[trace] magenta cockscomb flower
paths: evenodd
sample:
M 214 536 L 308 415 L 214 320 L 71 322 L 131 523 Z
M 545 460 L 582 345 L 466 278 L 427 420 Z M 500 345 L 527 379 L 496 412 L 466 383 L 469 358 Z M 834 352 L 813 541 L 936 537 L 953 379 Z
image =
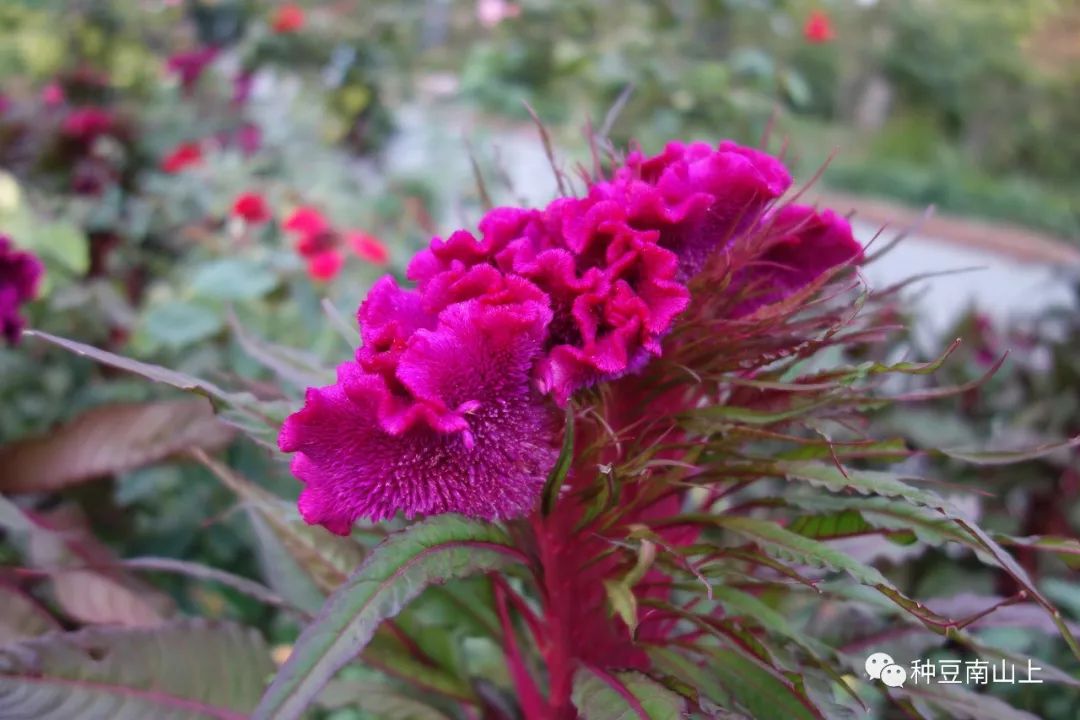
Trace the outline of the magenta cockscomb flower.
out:
M 732 313 L 736 317 L 746 315 L 760 307 L 783 300 L 809 285 L 829 270 L 848 263 L 858 263 L 863 257 L 862 245 L 854 238 L 850 224 L 847 219 L 828 209 L 819 212 L 811 206 L 792 204 L 783 207 L 765 217 L 761 223 L 761 249 L 756 259 L 734 275 L 732 282 L 733 287 L 745 290 L 748 296 Z
M 630 224 L 635 228 L 659 231 L 659 245 L 675 253 L 679 261 L 680 279 L 687 279 L 699 271 L 708 257 L 754 225 L 771 203 L 791 186 L 791 176 L 779 159 L 760 151 L 724 141 L 715 148 L 703 142 L 688 143 L 670 142 L 661 154 L 647 158 L 639 152 L 632 152 L 613 180 L 593 184 L 591 195 L 615 201 L 624 207 Z
M 19 340 L 25 321 L 20 314 L 21 306 L 36 297 L 44 271 L 44 267 L 39 259 L 29 252 L 16 250 L 9 237 L 0 234 L 0 331 L 8 343 L 14 345 Z
M 306 483 L 299 505 L 306 520 L 345 534 L 355 519 L 452 512 L 485 518 L 513 518 L 531 512 L 557 455 L 559 407 L 580 389 L 637 373 L 662 352 L 661 342 L 690 303 L 689 281 L 717 251 L 739 256 L 739 264 L 719 287 L 763 286 L 759 304 L 786 297 L 834 266 L 852 259 L 858 249 L 843 218 L 797 206 L 772 211 L 771 205 L 790 186 L 790 175 L 776 158 L 737 145 L 671 144 L 656 158 L 633 153 L 612 179 L 595 182 L 585 198 L 559 198 L 542 210 L 505 207 L 488 211 L 475 234 L 463 230 L 435 240 L 412 260 L 406 273 L 416 289 L 403 289 L 389 276 L 377 283 L 357 312 L 363 343 L 354 360 L 339 367 L 337 384 L 308 391 L 305 407 L 287 420 L 278 439 L 283 452 L 296 452 L 292 471 Z M 319 213 L 301 208 L 284 226 L 301 236 L 301 251 L 322 249 L 330 227 Z
M 689 291 L 676 278 L 678 262 L 674 254 L 658 245 L 658 232 L 636 230 L 628 224 L 624 208 L 616 202 L 589 198 L 558 199 L 543 211 L 497 208 L 480 221 L 480 240 L 462 230 L 445 241 L 435 240 L 428 251 L 420 253 L 409 267 L 409 277 L 417 282 L 425 297 L 437 303 L 468 268 L 483 264 L 527 279 L 549 296 L 554 316 L 545 346 L 546 352 L 534 371 L 539 387 L 563 405 L 575 390 L 639 369 L 650 355 L 659 355 L 661 337 L 670 329 L 673 319 L 689 305 Z
M 453 512 L 491 520 L 519 516 L 531 510 L 558 452 L 556 445 L 558 411 L 535 390 L 530 372 L 541 352 L 551 314 L 538 291 L 509 281 L 503 294 L 454 303 L 435 317 L 423 311 L 416 291 L 403 291 L 388 277 L 375 286 L 360 312 L 365 324 L 365 343 L 356 360 L 339 366 L 337 384 L 308 390 L 305 407 L 286 420 L 279 439 L 281 450 L 295 453 L 292 472 L 306 484 L 298 503 L 305 521 L 320 524 L 335 533 L 346 534 L 356 518 L 383 519 L 401 511 L 407 516 Z

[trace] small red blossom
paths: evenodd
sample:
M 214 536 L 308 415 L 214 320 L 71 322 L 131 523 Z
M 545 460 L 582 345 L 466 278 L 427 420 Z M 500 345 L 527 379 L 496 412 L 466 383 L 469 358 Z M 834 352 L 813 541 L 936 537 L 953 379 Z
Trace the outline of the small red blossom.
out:
M 307 256 L 307 270 L 310 277 L 318 281 L 329 281 L 337 276 L 344 264 L 345 259 L 342 253 L 336 249 L 330 249 Z
M 315 280 L 324 281 L 332 280 L 340 271 L 344 264 L 344 255 L 341 251 L 339 238 L 324 215 L 318 210 L 309 206 L 302 206 L 294 210 L 285 221 L 283 226 L 286 231 L 297 236 L 295 247 L 297 251 L 306 261 L 309 275 Z
M 274 32 L 279 33 L 288 33 L 295 32 L 302 28 L 306 21 L 305 11 L 299 6 L 292 3 L 288 3 L 277 9 L 272 19 L 271 26 Z
M 203 159 L 202 150 L 200 144 L 196 142 L 184 142 L 175 147 L 161 162 L 161 168 L 164 172 L 172 174 L 181 172 L 184 170 L 201 164 Z
M 387 249 L 379 239 L 362 232 L 351 232 L 346 237 L 347 243 L 360 258 L 377 265 L 384 265 L 388 262 L 389 256 Z
M 824 11 L 818 10 L 814 10 L 807 19 L 803 29 L 803 33 L 806 40 L 811 43 L 820 44 L 831 42 L 835 38 L 835 34 L 830 17 Z
M 306 236 L 314 236 L 330 230 L 330 224 L 321 212 L 311 206 L 302 206 L 295 209 L 285 221 L 283 226 L 286 231 L 301 235 L 301 240 Z
M 269 208 L 265 200 L 261 194 L 254 192 L 244 192 L 235 199 L 232 208 L 232 214 L 250 224 L 260 224 L 269 220 L 271 216 Z

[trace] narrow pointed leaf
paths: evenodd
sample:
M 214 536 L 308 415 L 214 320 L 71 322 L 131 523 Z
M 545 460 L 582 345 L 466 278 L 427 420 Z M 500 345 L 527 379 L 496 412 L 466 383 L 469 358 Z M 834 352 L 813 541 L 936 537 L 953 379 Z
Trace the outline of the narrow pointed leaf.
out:
M 1068 440 L 1019 450 L 1007 451 L 947 449 L 936 450 L 937 453 L 943 455 L 969 463 L 979 465 L 1006 465 L 1041 458 L 1056 453 L 1080 446 L 1080 435 Z M 1067 458 L 1067 453 L 1062 456 Z
M 194 620 L 151 629 L 115 629 L 97 628 L 71 633 L 54 633 L 0 648 L 0 717 L 42 720 L 68 720 L 73 717 L 118 720 L 142 720 L 165 717 L 175 720 L 243 720 L 256 702 L 273 665 L 264 642 L 256 632 L 235 625 Z
M 201 392 L 209 397 L 224 401 L 229 401 L 229 394 L 212 383 L 163 367 L 130 359 L 86 344 L 52 335 L 42 331 L 24 331 L 25 336 L 36 337 L 80 355 L 87 357 L 107 365 L 136 374 L 153 381 L 167 384 L 182 390 Z
M 790 683 L 783 680 L 751 660 L 747 655 L 730 649 L 722 648 L 709 652 L 710 660 L 706 671 L 718 680 L 744 709 L 756 720 L 824 720 L 822 716 L 809 700 Z
M 338 670 L 358 655 L 369 642 L 381 622 L 396 615 L 427 586 L 474 574 L 499 570 L 525 558 L 514 546 L 509 536 L 498 526 L 451 515 L 442 515 L 412 526 L 390 537 L 376 548 L 345 584 L 333 593 L 316 619 L 300 636 L 289 659 L 281 669 L 255 712 L 255 720 L 281 720 L 298 718 Z
M 172 401 L 107 405 L 92 409 L 43 436 L 26 439 L 0 447 L 0 467 L 4 468 L 0 491 L 8 493 L 53 491 L 85 481 L 142 467 L 192 447 L 213 451 L 229 443 L 234 432 L 215 417 L 209 403 L 204 399 L 185 399 Z
M 60 624 L 40 605 L 32 598 L 14 586 L 0 583 L 0 644 L 5 644 L 18 640 L 30 638 L 52 631 L 60 629 Z
M 575 673 L 572 695 L 572 701 L 582 720 L 677 720 L 685 715 L 685 702 L 681 697 L 645 675 L 635 672 L 608 673 L 595 668 L 582 667 Z

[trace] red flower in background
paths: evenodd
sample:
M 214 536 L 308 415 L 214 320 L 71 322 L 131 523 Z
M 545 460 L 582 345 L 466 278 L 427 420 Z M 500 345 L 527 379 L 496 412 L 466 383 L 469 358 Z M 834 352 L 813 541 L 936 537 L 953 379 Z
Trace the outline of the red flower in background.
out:
M 304 10 L 296 4 L 288 3 L 277 9 L 272 19 L 271 26 L 275 33 L 289 33 L 297 31 L 302 28 L 306 20 Z
M 348 234 L 346 238 L 348 244 L 359 257 L 373 264 L 382 265 L 388 263 L 389 255 L 387 249 L 379 239 L 362 232 L 356 231 Z
M 835 38 L 835 34 L 830 17 L 823 11 L 819 10 L 815 10 L 808 17 L 803 29 L 803 33 L 806 40 L 811 43 L 818 44 L 827 43 L 831 41 Z
M 338 249 L 331 249 L 316 253 L 307 257 L 307 265 L 309 276 L 318 281 L 329 281 L 335 278 L 343 266 L 345 259 L 343 254 Z
M 173 174 L 201 164 L 203 159 L 202 150 L 198 142 L 186 142 L 178 145 L 161 161 L 161 169 L 167 173 Z
M 298 248 L 316 236 L 330 231 L 330 225 L 323 214 L 316 209 L 309 206 L 300 206 L 286 219 L 283 227 L 287 231 L 295 233 L 300 236 Z
M 284 229 L 297 236 L 296 249 L 307 262 L 309 275 L 316 280 L 331 280 L 338 274 L 345 262 L 344 246 L 348 246 L 357 256 L 372 264 L 383 265 L 388 261 L 389 255 L 384 245 L 377 238 L 357 230 L 343 235 L 333 228 L 325 216 L 318 210 L 309 206 L 300 206 L 285 220 Z
M 269 220 L 271 216 L 269 208 L 265 200 L 261 194 L 253 192 L 244 192 L 235 199 L 232 208 L 232 214 L 253 225 L 260 224 Z

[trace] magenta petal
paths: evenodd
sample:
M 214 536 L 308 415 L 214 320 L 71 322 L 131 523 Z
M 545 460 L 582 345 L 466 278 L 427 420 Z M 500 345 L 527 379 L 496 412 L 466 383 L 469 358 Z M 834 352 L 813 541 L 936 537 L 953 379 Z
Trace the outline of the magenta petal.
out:
M 859 262 L 863 255 L 862 245 L 854 238 L 849 221 L 829 209 L 819 212 L 810 206 L 788 205 L 762 220 L 762 252 L 755 262 L 737 273 L 732 282 L 733 288 L 747 288 L 751 296 L 731 313 L 735 317 L 746 315 L 762 306 L 780 301 L 804 288 L 830 269 L 842 264 Z
M 672 251 L 679 257 L 680 279 L 687 279 L 698 272 L 711 254 L 733 241 L 756 224 L 770 203 L 784 193 L 791 184 L 791 177 L 780 161 L 765 153 L 726 141 L 714 149 L 703 143 L 669 143 L 662 154 L 646 159 L 634 153 L 612 183 L 598 183 L 592 190 L 595 196 L 621 200 L 625 205 L 630 224 L 638 228 L 659 230 L 660 246 Z
M 419 329 L 434 327 L 435 317 L 422 310 L 422 299 L 419 292 L 401 289 L 392 276 L 384 276 L 373 285 L 367 297 L 361 304 L 356 315 L 361 328 L 361 336 L 364 344 L 358 353 L 359 357 L 367 357 L 375 352 L 386 349 L 396 341 L 403 342 Z
M 299 506 L 307 522 L 322 524 L 334 532 L 345 533 L 356 518 L 384 519 L 401 511 L 407 516 L 453 512 L 490 520 L 522 516 L 534 507 L 548 472 L 557 458 L 556 433 L 559 413 L 532 387 L 531 370 L 540 353 L 551 311 L 537 302 L 490 306 L 478 300 L 452 306 L 444 311 L 435 330 L 417 330 L 401 356 L 397 379 L 408 394 L 401 397 L 381 378 L 350 362 L 339 368 L 338 384 L 308 391 L 305 406 L 286 420 L 278 441 L 283 452 L 297 452 L 292 471 L 306 483 Z

